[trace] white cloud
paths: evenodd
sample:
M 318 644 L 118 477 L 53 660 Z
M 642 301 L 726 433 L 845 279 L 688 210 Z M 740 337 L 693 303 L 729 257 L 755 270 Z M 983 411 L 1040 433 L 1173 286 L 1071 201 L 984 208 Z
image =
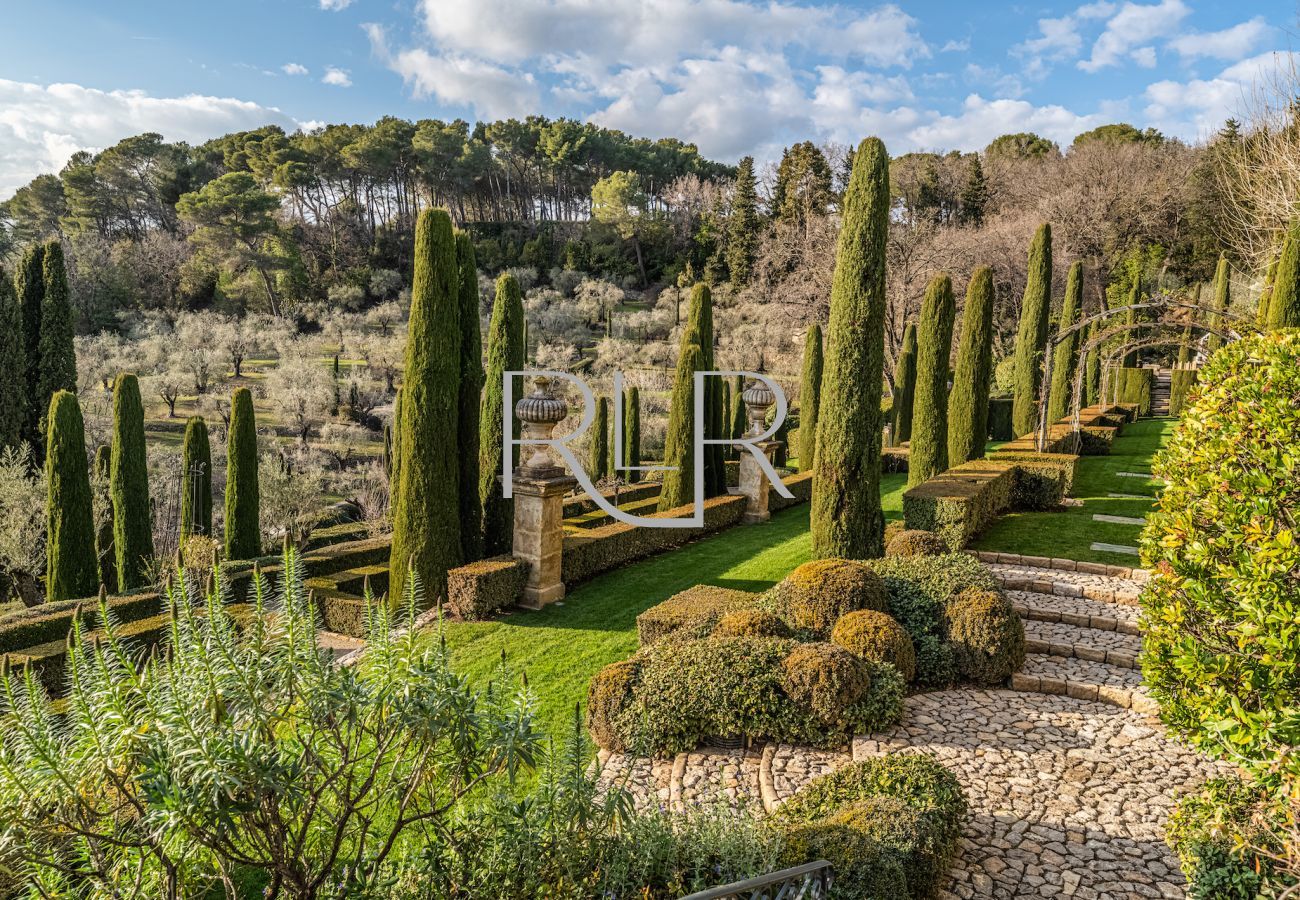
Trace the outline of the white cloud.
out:
M 1082 28 L 1089 21 L 1107 18 L 1115 12 L 1116 6 L 1112 3 L 1102 0 L 1079 7 L 1073 12 L 1065 16 L 1042 18 L 1037 21 L 1039 35 L 1011 48 L 1014 55 L 1026 58 L 1024 73 L 1027 77 L 1038 79 L 1045 76 L 1051 68 L 1050 63 L 1078 55 L 1083 46 Z
M 1140 64 L 1146 65 L 1148 60 L 1154 66 L 1154 50 L 1147 46 L 1154 39 L 1171 36 L 1177 32 L 1182 21 L 1192 10 L 1181 0 L 1161 0 L 1154 4 L 1141 4 L 1127 2 L 1108 20 L 1104 31 L 1093 45 L 1090 58 L 1077 62 L 1078 68 L 1088 72 L 1096 72 L 1108 66 L 1120 64 L 1126 57 L 1133 58 Z
M 1165 132 L 1189 138 L 1205 137 L 1218 130 L 1227 118 L 1241 115 L 1243 106 L 1255 86 L 1268 84 L 1271 78 L 1300 64 L 1300 52 L 1284 52 L 1265 53 L 1236 63 L 1209 79 L 1194 79 L 1184 82 L 1163 79 L 1148 86 L 1144 95 L 1147 102 L 1144 112 L 1149 124 Z
M 158 131 L 166 140 L 199 143 L 228 132 L 251 129 L 276 123 L 290 130 L 298 127 L 292 118 L 277 109 L 242 100 L 209 96 L 153 97 L 142 91 L 105 91 L 74 84 L 41 85 L 0 79 L 0 198 L 7 197 L 38 174 L 59 171 L 75 151 L 102 149 L 134 134 Z
M 941 47 L 940 52 L 944 53 L 955 52 L 967 52 L 970 48 L 970 39 L 963 39 L 961 40 L 949 40 Z
M 295 62 L 290 62 L 281 66 L 281 70 L 287 75 L 294 76 L 305 75 L 309 73 L 308 68 Z
M 1148 46 L 1144 46 L 1131 51 L 1130 56 L 1140 67 L 1147 68 L 1154 68 L 1157 62 L 1157 55 L 1154 47 Z
M 322 10 L 331 11 L 340 11 L 350 6 L 353 0 L 319 0 L 319 5 Z
M 322 79 L 322 83 L 329 85 L 340 87 L 350 87 L 352 83 L 349 73 L 345 70 L 332 66 L 328 66 Z
M 1036 133 L 1062 144 L 1067 143 L 1077 134 L 1109 121 L 1105 113 L 1081 115 L 1059 105 L 1036 106 L 1024 100 L 1008 99 L 987 100 L 976 93 L 966 97 L 959 115 L 930 115 L 929 120 L 911 129 L 907 136 L 914 146 L 969 151 L 981 149 L 999 135 L 1024 131 Z
M 1170 41 L 1169 46 L 1182 56 L 1188 58 L 1207 57 L 1229 60 L 1241 59 L 1257 47 L 1273 31 L 1261 15 L 1221 31 L 1185 34 Z

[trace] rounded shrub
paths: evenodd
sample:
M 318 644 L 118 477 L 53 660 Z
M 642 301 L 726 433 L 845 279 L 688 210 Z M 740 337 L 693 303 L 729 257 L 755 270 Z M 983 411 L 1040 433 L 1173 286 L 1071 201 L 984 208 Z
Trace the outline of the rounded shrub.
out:
M 783 687 L 792 699 L 808 708 L 818 720 L 829 724 L 841 720 L 846 709 L 858 701 L 871 684 L 870 670 L 857 658 L 842 648 L 828 643 L 797 643 L 783 662 Z
M 1284 331 L 1244 338 L 1219 350 L 1200 371 L 1197 389 L 1173 437 L 1152 468 L 1167 484 L 1142 537 L 1143 560 L 1154 573 L 1141 598 L 1144 627 L 1143 674 L 1168 726 L 1202 750 L 1220 756 L 1230 747 L 1232 757 L 1266 785 L 1300 779 L 1300 758 L 1283 710 L 1294 710 L 1297 668 L 1300 664 L 1300 632 L 1293 625 L 1300 617 L 1300 543 L 1294 525 L 1300 518 L 1300 355 L 1300 332 Z
M 885 556 L 890 557 L 930 556 L 950 553 L 950 549 L 946 541 L 934 532 L 918 529 L 898 531 L 888 542 Z
M 791 572 L 779 586 L 778 591 L 782 611 L 790 622 L 797 627 L 828 633 L 841 616 L 857 610 L 868 609 L 883 611 L 887 608 L 887 592 L 881 579 L 869 566 L 859 561 L 842 559 L 821 559 L 804 563 Z
M 944 610 L 949 644 L 952 648 L 958 676 L 980 684 L 992 685 L 1004 682 L 1023 665 L 1025 657 L 1025 638 L 1023 624 L 1018 614 L 999 590 L 967 589 L 952 600 Z
M 767 637 L 786 638 L 790 637 L 790 630 L 787 624 L 779 617 L 768 611 L 756 609 L 743 609 L 724 615 L 718 622 L 713 632 L 713 636 L 722 637 L 726 636 L 739 637 Z
M 892 539 L 907 529 L 904 520 L 900 519 L 888 521 L 885 527 L 884 536 L 884 541 L 886 548 Z
M 907 882 L 901 862 L 893 851 L 882 846 L 863 831 L 842 823 L 821 820 L 816 822 L 798 824 L 785 829 L 782 835 L 781 862 L 782 867 L 792 867 L 817 859 L 825 859 L 833 865 L 834 881 L 830 896 L 841 900 L 895 900 L 909 896 Z
M 860 658 L 875 663 L 888 663 L 894 666 L 907 682 L 911 682 L 916 676 L 916 654 L 912 639 L 904 628 L 892 617 L 886 613 L 873 610 L 859 610 L 843 616 L 834 626 L 831 637 L 831 642 Z
M 620 721 L 633 702 L 635 688 L 640 679 L 641 661 L 636 657 L 607 665 L 595 675 L 589 685 L 587 700 L 586 723 L 588 730 L 596 744 L 601 748 L 621 753 L 627 749 L 626 735 L 620 726 Z

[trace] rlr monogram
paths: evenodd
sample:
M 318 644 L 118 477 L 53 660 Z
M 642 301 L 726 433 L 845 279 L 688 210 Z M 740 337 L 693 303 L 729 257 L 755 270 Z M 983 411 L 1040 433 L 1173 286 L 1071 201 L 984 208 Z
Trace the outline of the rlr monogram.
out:
M 578 388 L 584 399 L 582 417 L 576 429 L 567 435 L 551 439 L 513 438 L 510 429 L 503 432 L 502 477 L 503 493 L 506 498 L 513 497 L 512 446 L 546 446 L 559 454 L 583 489 L 598 507 L 615 519 L 631 525 L 657 528 L 704 527 L 704 449 L 706 445 L 730 445 L 742 447 L 753 454 L 761 470 L 774 488 L 783 498 L 794 498 L 759 445 L 777 432 L 787 413 L 787 403 L 780 386 L 768 376 L 756 372 L 730 371 L 698 371 L 694 373 L 694 444 L 693 515 L 683 518 L 644 517 L 633 515 L 619 509 L 598 490 L 569 443 L 582 437 L 593 422 L 596 405 L 593 390 L 574 374 L 555 371 L 507 371 L 503 373 L 503 421 L 511 421 L 514 409 L 513 382 L 515 376 L 538 376 L 567 380 Z M 705 437 L 704 379 L 711 376 L 740 376 L 762 382 L 772 393 L 775 400 L 775 416 L 771 426 L 760 434 L 747 434 L 738 439 Z M 623 377 L 621 372 L 615 372 L 613 382 L 614 421 L 613 425 L 614 453 L 617 471 L 675 471 L 676 467 L 652 466 L 630 467 L 623 465 Z

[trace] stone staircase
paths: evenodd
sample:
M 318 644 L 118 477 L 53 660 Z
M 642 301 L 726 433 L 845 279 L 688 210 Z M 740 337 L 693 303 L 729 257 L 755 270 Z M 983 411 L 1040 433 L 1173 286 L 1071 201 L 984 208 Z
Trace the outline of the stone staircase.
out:
M 1155 380 L 1152 390 L 1152 397 L 1151 416 L 1156 417 L 1165 417 L 1169 415 L 1169 405 L 1171 393 L 1171 386 L 1172 374 L 1169 368 L 1158 368 L 1156 372 Z

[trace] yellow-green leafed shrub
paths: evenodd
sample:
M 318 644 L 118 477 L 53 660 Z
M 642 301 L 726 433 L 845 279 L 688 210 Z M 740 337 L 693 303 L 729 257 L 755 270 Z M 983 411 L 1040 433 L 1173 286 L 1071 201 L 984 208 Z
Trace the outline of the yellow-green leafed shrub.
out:
M 742 609 L 724 615 L 718 622 L 712 633 L 715 637 L 772 637 L 787 638 L 791 636 L 789 627 L 781 618 L 770 612 L 759 609 Z
M 896 534 L 887 542 L 885 553 L 886 557 L 938 555 L 950 552 L 947 542 L 933 532 L 918 529 L 910 530 L 903 529 Z
M 864 609 L 885 610 L 888 597 L 880 577 L 866 564 L 857 560 L 823 559 L 804 563 L 791 572 L 776 588 L 777 605 L 780 611 L 793 626 L 827 634 L 840 617 L 849 612 Z
M 836 624 L 832 632 L 831 639 L 834 644 L 845 649 L 857 657 L 876 663 L 889 663 L 897 669 L 907 682 L 911 682 L 916 677 L 916 654 L 912 639 L 904 628 L 889 614 L 871 610 L 861 610 L 844 615 Z
M 852 706 L 870 687 L 870 669 L 860 660 L 841 648 L 830 643 L 815 643 L 797 644 L 783 662 L 783 685 L 787 694 L 797 703 L 807 707 L 817 719 L 830 724 L 841 718 L 844 710 Z
M 824 859 L 832 863 L 834 880 L 830 895 L 831 900 L 897 900 L 908 897 L 907 881 L 902 864 L 896 852 L 883 846 L 866 832 L 841 822 L 824 819 L 814 822 L 791 825 L 783 831 L 781 857 L 783 867 L 792 867 L 817 859 Z
M 586 716 L 587 727 L 597 745 L 603 748 L 619 752 L 629 749 L 624 740 L 627 730 L 623 720 L 631 707 L 635 688 L 640 676 L 641 664 L 637 657 L 608 664 L 593 677 L 588 689 Z
M 725 614 L 752 606 L 758 602 L 758 596 L 748 592 L 708 585 L 699 585 L 678 593 L 641 613 L 637 618 L 637 629 L 640 646 L 646 647 L 669 635 L 687 638 L 705 637 Z
M 962 678 L 979 684 L 992 685 L 1003 683 L 1023 665 L 1025 657 L 1025 641 L 1023 624 L 1018 614 L 1000 591 L 967 589 L 944 608 L 949 644 L 952 649 L 958 673 Z

